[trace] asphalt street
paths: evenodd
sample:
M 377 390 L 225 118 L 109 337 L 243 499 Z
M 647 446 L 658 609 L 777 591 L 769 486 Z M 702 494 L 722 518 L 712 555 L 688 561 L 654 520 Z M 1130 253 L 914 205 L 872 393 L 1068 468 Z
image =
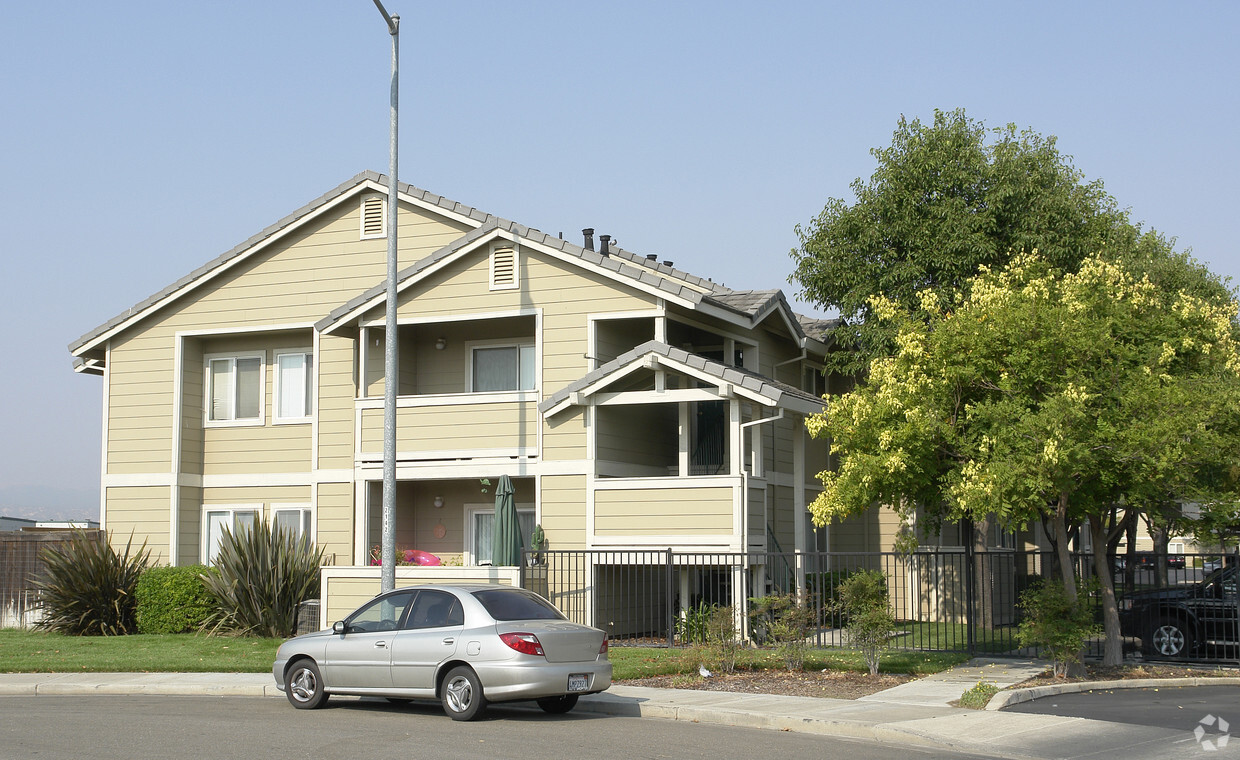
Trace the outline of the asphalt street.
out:
M 1173 687 L 1106 690 L 1067 693 L 1043 698 L 1005 708 L 1005 712 L 1078 717 L 1144 726 L 1151 726 L 1192 732 L 1203 719 L 1213 715 L 1212 732 L 1217 733 L 1217 718 L 1223 718 L 1229 727 L 1234 722 L 1236 735 L 1240 735 L 1240 686 L 1221 686 Z
M 436 704 L 394 705 L 385 702 L 340 698 L 318 711 L 295 711 L 282 699 L 236 697 L 0 697 L 0 759 L 69 758 L 76 760 L 176 760 L 183 758 L 222 760 L 302 760 L 321 758 L 435 757 L 444 759 L 505 758 L 536 760 L 559 757 L 672 758 L 676 760 L 773 757 L 836 760 L 876 760 L 897 757 L 917 760 L 971 758 L 979 756 L 834 737 L 726 726 L 578 713 L 552 717 L 541 712 L 494 705 L 486 718 L 470 724 L 451 721 Z

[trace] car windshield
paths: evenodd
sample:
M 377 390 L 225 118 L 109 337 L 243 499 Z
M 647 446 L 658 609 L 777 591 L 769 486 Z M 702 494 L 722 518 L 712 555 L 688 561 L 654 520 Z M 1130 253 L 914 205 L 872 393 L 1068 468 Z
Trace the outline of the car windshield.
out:
M 545 619 L 564 619 L 562 614 L 553 606 L 542 598 L 535 595 L 516 590 L 482 590 L 473 593 L 494 620 L 502 621 Z

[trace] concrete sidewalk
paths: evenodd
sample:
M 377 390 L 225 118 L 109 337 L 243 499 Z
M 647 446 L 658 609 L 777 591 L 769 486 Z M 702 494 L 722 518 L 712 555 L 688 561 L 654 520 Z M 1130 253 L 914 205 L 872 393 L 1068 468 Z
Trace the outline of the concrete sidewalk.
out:
M 581 698 L 577 711 L 620 716 L 648 717 L 819 734 L 973 753 L 983 756 L 1022 759 L 1111 757 L 1121 755 L 1127 760 L 1170 757 L 1175 752 L 1197 749 L 1190 723 L 1181 731 L 1082 719 L 954 708 L 947 704 L 982 679 L 1002 688 L 1022 682 L 1045 669 L 1042 662 L 976 659 L 957 668 L 856 700 L 809 698 L 614 685 L 608 692 Z M 0 695 L 144 695 L 281 696 L 269 674 L 70 673 L 66 674 L 0 674 Z M 1240 741 L 1232 754 L 1222 751 L 1213 757 L 1240 756 Z

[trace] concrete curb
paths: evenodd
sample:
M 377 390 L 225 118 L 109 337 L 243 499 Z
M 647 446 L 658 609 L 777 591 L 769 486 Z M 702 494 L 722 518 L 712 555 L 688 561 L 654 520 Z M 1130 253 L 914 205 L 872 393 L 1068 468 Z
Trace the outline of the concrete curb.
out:
M 976 742 L 951 740 L 896 723 L 879 723 L 872 721 L 837 718 L 788 715 L 715 706 L 672 705 L 649 702 L 639 698 L 602 695 L 593 699 L 581 699 L 575 711 L 619 717 L 655 718 L 685 722 L 793 732 L 879 742 L 885 744 L 976 754 L 980 750 Z M 1042 757 L 991 746 L 986 749 L 988 756 L 1008 760 L 1031 760 Z
M 1156 688 L 1187 687 L 1218 685 L 1240 685 L 1240 677 L 1192 677 L 1194 678 L 1133 679 L 1105 681 L 1087 681 L 1027 688 L 1018 688 L 1002 691 L 995 695 L 986 706 L 986 711 L 998 711 L 1008 706 L 1060 694 L 1109 689 Z

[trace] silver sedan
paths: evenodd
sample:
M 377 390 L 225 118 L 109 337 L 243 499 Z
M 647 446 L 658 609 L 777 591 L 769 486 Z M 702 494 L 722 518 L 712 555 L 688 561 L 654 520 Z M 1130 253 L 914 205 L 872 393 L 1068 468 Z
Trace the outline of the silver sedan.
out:
M 439 700 L 453 720 L 472 720 L 482 715 L 488 702 L 534 700 L 548 713 L 563 713 L 573 709 L 580 695 L 605 691 L 611 684 L 612 672 L 606 635 L 602 630 L 570 622 L 545 598 L 523 589 L 494 585 L 436 585 L 399 589 L 379 595 L 330 629 L 293 638 L 280 646 L 273 667 L 274 680 L 295 708 L 320 708 L 332 694 Z

